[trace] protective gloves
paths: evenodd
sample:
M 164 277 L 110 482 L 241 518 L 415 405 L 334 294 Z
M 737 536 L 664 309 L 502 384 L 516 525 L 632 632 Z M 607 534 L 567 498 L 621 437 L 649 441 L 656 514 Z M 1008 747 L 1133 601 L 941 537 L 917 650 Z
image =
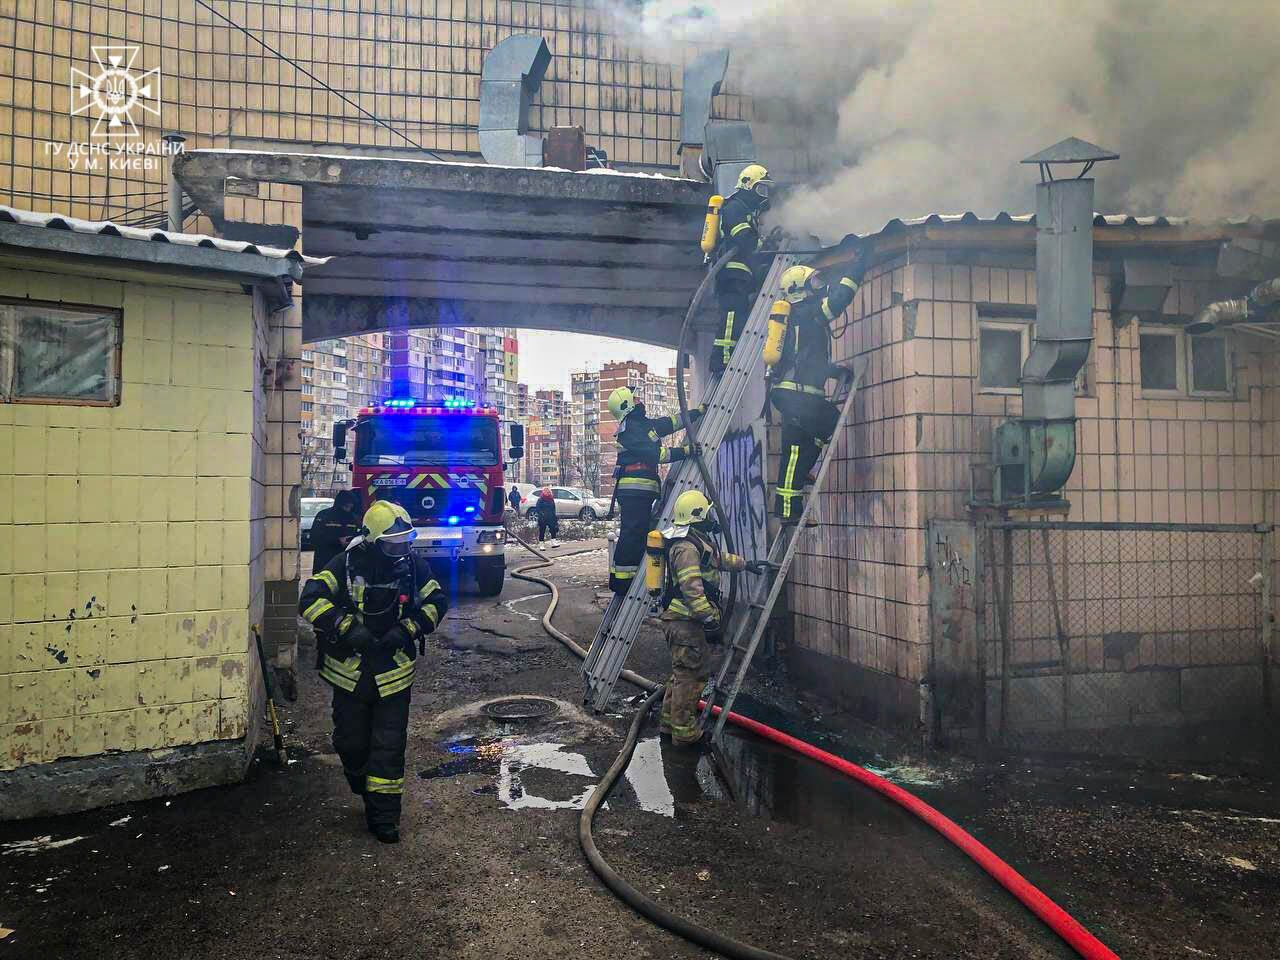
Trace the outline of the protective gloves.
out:
M 417 646 L 405 628 L 401 624 L 396 624 L 385 633 L 379 642 L 379 649 L 392 654 L 396 649 L 403 650 L 411 658 L 417 655 Z
M 343 635 L 339 638 L 340 642 L 358 653 L 368 653 L 377 643 L 377 638 L 362 624 L 356 623 Z

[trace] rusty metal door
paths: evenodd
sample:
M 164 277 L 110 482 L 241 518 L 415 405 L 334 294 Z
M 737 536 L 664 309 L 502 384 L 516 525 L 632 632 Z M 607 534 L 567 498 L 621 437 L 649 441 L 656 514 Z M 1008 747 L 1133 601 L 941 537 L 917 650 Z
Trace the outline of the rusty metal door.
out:
M 928 528 L 928 563 L 930 575 L 930 630 L 931 652 L 929 678 L 932 696 L 933 740 L 940 741 L 957 738 L 980 739 L 985 723 L 982 652 L 977 633 L 976 603 L 980 600 L 975 588 L 979 581 L 977 535 L 974 523 L 960 520 L 930 520 Z

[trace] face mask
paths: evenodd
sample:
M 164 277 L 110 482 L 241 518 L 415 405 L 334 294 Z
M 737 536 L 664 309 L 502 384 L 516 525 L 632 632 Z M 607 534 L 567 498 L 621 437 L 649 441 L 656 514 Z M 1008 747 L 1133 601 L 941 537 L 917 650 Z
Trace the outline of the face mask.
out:
M 408 540 L 399 541 L 379 540 L 378 545 L 383 555 L 389 560 L 396 561 L 407 559 L 411 550 L 411 542 Z

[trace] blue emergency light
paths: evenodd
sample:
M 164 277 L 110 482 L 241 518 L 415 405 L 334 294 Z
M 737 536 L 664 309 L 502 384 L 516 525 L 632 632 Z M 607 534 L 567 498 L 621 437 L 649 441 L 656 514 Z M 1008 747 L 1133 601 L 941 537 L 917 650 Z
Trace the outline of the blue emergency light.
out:
M 389 398 L 383 401 L 382 406 L 394 408 L 412 408 L 415 404 L 415 400 L 411 398 Z
M 463 397 L 446 397 L 444 400 L 444 406 L 449 409 L 458 409 L 474 407 L 474 401 L 470 401 Z
M 448 525 L 458 525 L 460 519 L 457 515 L 452 515 L 447 518 Z

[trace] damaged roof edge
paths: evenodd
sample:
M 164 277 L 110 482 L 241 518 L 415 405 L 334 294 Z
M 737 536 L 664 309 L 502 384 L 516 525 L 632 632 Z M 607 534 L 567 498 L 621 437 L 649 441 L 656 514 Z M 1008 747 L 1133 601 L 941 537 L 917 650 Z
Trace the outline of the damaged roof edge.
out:
M 319 265 L 323 260 L 303 257 L 295 252 L 259 247 L 246 243 L 236 243 L 199 235 L 144 230 L 50 214 L 36 214 L 0 206 L 0 248 L 16 253 L 41 252 L 55 259 L 85 259 L 122 264 L 138 264 L 195 274 L 211 275 L 249 283 L 262 289 L 272 310 L 292 304 L 292 284 L 302 279 L 304 265 Z
M 1128 243 L 1207 243 L 1245 237 L 1280 241 L 1280 220 L 1255 217 L 1217 220 L 1194 220 L 1189 218 L 1095 213 L 1093 220 L 1096 241 L 1104 244 L 1117 241 L 1125 242 L 1122 231 L 1140 231 L 1141 237 L 1130 235 Z M 883 256 L 897 252 L 898 247 L 936 227 L 955 232 L 958 239 L 962 228 L 1015 228 L 1020 242 L 1034 243 L 1036 220 L 1034 214 L 1014 214 L 1002 211 L 990 217 L 981 217 L 971 211 L 961 214 L 932 214 L 916 218 L 896 218 L 887 222 L 881 230 L 861 236 L 850 233 L 837 243 L 823 250 L 815 263 L 826 266 L 847 262 L 861 255 Z M 943 234 L 928 236 L 939 241 Z

